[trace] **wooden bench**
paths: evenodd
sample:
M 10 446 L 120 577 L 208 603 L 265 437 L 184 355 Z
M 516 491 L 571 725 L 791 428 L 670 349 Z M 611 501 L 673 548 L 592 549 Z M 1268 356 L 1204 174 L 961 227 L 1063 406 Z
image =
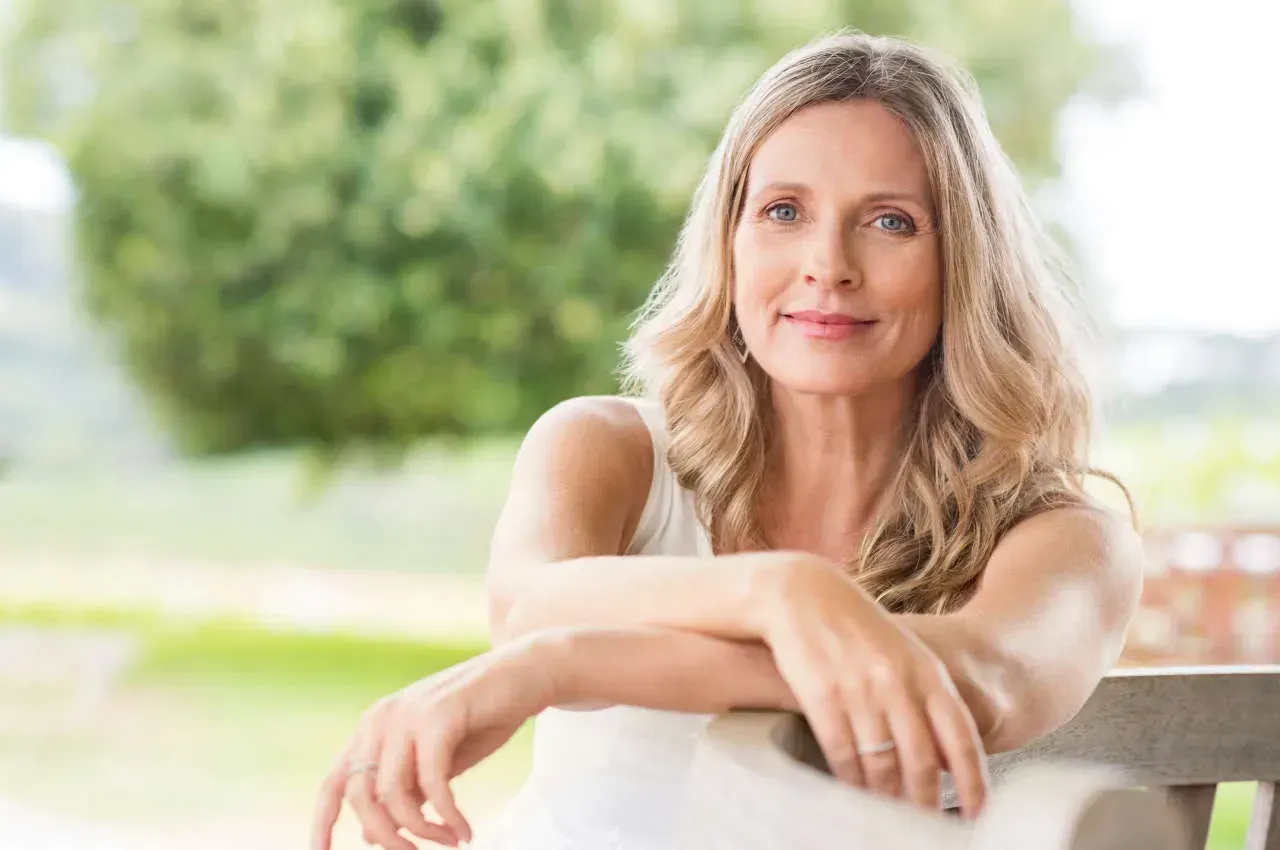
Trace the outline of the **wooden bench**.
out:
M 1204 848 L 1218 782 L 1251 780 L 1259 783 L 1246 847 L 1250 850 L 1280 850 L 1280 805 L 1275 796 L 1280 775 L 1280 667 L 1118 670 L 1104 679 L 1079 714 L 1055 732 L 1017 751 L 991 757 L 994 791 L 986 813 L 973 823 L 858 791 L 836 782 L 827 772 L 819 749 L 802 718 L 787 713 L 741 712 L 715 719 L 703 734 L 692 773 L 681 847 L 685 850 L 784 848 L 791 850 L 918 850 L 1035 848 L 1066 850 Z M 943 798 L 955 800 L 948 786 Z

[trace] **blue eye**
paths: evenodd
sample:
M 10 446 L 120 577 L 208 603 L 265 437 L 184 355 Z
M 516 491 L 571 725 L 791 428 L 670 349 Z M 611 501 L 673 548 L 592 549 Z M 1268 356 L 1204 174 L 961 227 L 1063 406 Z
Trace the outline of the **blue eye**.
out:
M 899 234 L 900 233 L 911 233 L 914 229 L 914 224 L 909 218 L 904 215 L 895 213 L 887 213 L 877 217 L 876 221 L 881 223 L 881 229 L 889 233 Z
M 770 206 L 766 211 L 766 215 L 776 221 L 784 223 L 792 223 L 798 219 L 798 211 L 793 203 L 783 202 Z

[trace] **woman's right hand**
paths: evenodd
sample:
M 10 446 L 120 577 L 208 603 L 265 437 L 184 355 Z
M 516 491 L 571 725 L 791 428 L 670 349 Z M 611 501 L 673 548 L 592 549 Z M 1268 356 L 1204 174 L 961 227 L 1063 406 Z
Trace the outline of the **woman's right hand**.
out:
M 794 693 L 826 757 L 833 774 L 850 784 L 892 796 L 903 796 L 926 807 L 940 808 L 940 773 L 945 768 L 953 775 L 964 814 L 974 816 L 982 809 L 989 785 L 985 752 L 973 715 L 959 694 L 944 663 L 921 640 L 897 622 L 831 561 L 797 553 L 773 572 L 761 618 L 760 636 L 771 648 L 778 671 Z
M 450 781 L 504 745 L 525 721 L 552 703 L 552 689 L 541 637 L 507 643 L 417 682 L 381 700 L 367 711 L 324 783 L 316 806 L 312 843 L 314 850 L 330 850 L 333 830 L 345 799 L 360 819 L 365 843 L 393 850 L 415 850 L 415 846 L 401 831 L 449 847 L 471 839 L 471 827 L 455 802 Z M 442 821 L 429 820 L 422 811 L 428 801 L 435 807 Z

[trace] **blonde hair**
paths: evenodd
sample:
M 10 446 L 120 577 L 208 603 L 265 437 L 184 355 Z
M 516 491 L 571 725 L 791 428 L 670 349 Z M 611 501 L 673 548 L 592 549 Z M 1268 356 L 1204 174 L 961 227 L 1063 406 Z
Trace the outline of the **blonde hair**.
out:
M 974 589 L 998 540 L 1013 524 L 1038 512 L 1061 506 L 1093 504 L 1084 493 L 1091 414 L 1089 390 L 1074 356 L 1069 283 L 1060 254 L 1039 224 L 1014 169 L 989 129 L 975 81 L 967 73 L 921 47 L 895 39 L 844 31 L 791 52 L 763 75 L 733 114 L 699 185 L 671 262 L 646 304 L 625 347 L 624 373 L 629 391 L 658 398 L 666 412 L 671 438 L 668 459 L 683 486 L 691 490 L 718 553 L 768 549 L 757 514 L 771 420 L 767 377 L 754 362 L 743 363 L 733 343 L 731 244 L 741 211 L 749 162 L 762 141 L 795 111 L 820 102 L 873 99 L 892 111 L 911 128 L 928 166 L 940 227 L 944 283 L 942 331 L 924 364 L 908 444 L 885 510 L 848 566 L 862 586 L 892 612 L 944 612 L 962 603 Z

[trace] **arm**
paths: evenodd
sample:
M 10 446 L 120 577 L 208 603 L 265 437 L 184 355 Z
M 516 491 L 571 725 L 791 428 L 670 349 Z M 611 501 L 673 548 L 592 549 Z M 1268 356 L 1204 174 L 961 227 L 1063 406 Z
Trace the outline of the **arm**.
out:
M 631 675 L 647 682 L 645 704 L 692 711 L 719 704 L 791 710 L 795 695 L 772 663 L 760 663 L 771 656 L 762 640 L 764 611 L 787 592 L 783 575 L 799 553 L 769 552 L 713 557 L 621 556 L 638 524 L 653 474 L 652 443 L 643 422 L 628 402 L 588 397 L 553 407 L 529 432 L 516 459 L 509 496 L 495 529 L 487 578 L 492 638 L 496 645 L 527 637 L 543 630 L 595 626 L 640 630 L 610 638 L 578 628 L 568 645 L 584 645 L 579 656 L 563 646 L 556 656 L 576 684 L 614 675 L 616 657 L 632 658 Z M 968 652 L 955 650 L 944 638 L 936 643 L 947 650 L 948 666 L 983 738 L 997 726 L 1002 702 L 980 684 Z M 704 657 L 703 671 L 715 671 L 718 676 L 689 679 L 669 666 L 673 658 Z M 603 694 L 582 694 L 580 684 L 573 702 L 581 707 L 608 701 Z M 620 654 L 592 651 L 607 640 L 633 643 Z M 647 653 L 638 648 L 659 640 L 666 651 Z M 762 693 L 772 697 L 757 706 Z
M 682 631 L 664 629 L 576 627 L 541 631 L 527 639 L 536 662 L 548 673 L 551 705 L 563 708 L 621 705 L 682 712 L 717 714 L 737 709 L 772 709 L 799 712 L 799 704 L 775 667 L 770 650 L 760 642 L 738 642 Z
M 545 414 L 529 432 L 516 459 L 509 495 L 495 529 L 487 578 L 492 639 L 499 645 L 546 634 L 563 706 L 606 703 L 712 713 L 736 707 L 795 709 L 796 701 L 774 665 L 768 650 L 740 621 L 752 594 L 756 566 L 777 560 L 769 553 L 718 558 L 623 556 L 647 499 L 653 471 L 651 442 L 645 426 L 630 403 L 604 398 L 585 398 L 563 403 Z
M 652 471 L 650 440 L 635 411 L 621 401 L 581 400 L 554 409 L 532 429 L 517 460 L 510 497 L 496 530 L 488 580 L 494 637 L 499 642 L 546 628 L 599 624 L 679 630 L 738 641 L 731 648 L 739 652 L 764 638 L 766 612 L 788 596 L 788 572 L 811 564 L 799 553 L 758 553 L 710 558 L 620 556 L 640 516 Z M 1002 538 L 986 568 L 982 586 L 962 611 L 946 616 L 892 615 L 940 658 L 972 714 L 988 753 L 1019 747 L 1071 717 L 1115 661 L 1141 586 L 1141 546 L 1136 534 L 1113 515 L 1092 509 L 1053 510 L 1020 524 Z M 745 656 L 739 660 L 745 689 L 751 694 L 785 691 L 787 686 L 744 677 L 773 676 Z M 709 701 L 684 687 L 675 677 L 673 700 Z M 666 667 L 658 656 L 659 668 L 642 673 L 656 676 Z M 726 678 L 738 680 L 726 665 Z
M 581 625 L 625 625 L 683 628 L 729 638 L 753 639 L 758 636 L 743 621 L 760 567 L 780 560 L 775 553 L 755 553 L 714 558 L 622 555 L 637 527 L 653 475 L 652 445 L 647 430 L 630 403 L 608 398 L 582 398 L 563 403 L 545 414 L 530 430 L 516 458 L 508 498 L 495 527 L 486 577 L 492 638 L 498 643 L 547 628 Z
M 1001 539 L 987 565 L 980 589 L 963 609 L 946 616 L 905 616 L 903 621 L 957 673 L 956 680 L 1000 699 L 999 724 L 988 731 L 990 753 L 1016 749 L 1051 731 L 1075 715 L 1119 657 L 1129 623 L 1141 595 L 1144 558 L 1141 537 L 1117 515 L 1100 509 L 1073 508 L 1049 511 L 1018 524 Z

